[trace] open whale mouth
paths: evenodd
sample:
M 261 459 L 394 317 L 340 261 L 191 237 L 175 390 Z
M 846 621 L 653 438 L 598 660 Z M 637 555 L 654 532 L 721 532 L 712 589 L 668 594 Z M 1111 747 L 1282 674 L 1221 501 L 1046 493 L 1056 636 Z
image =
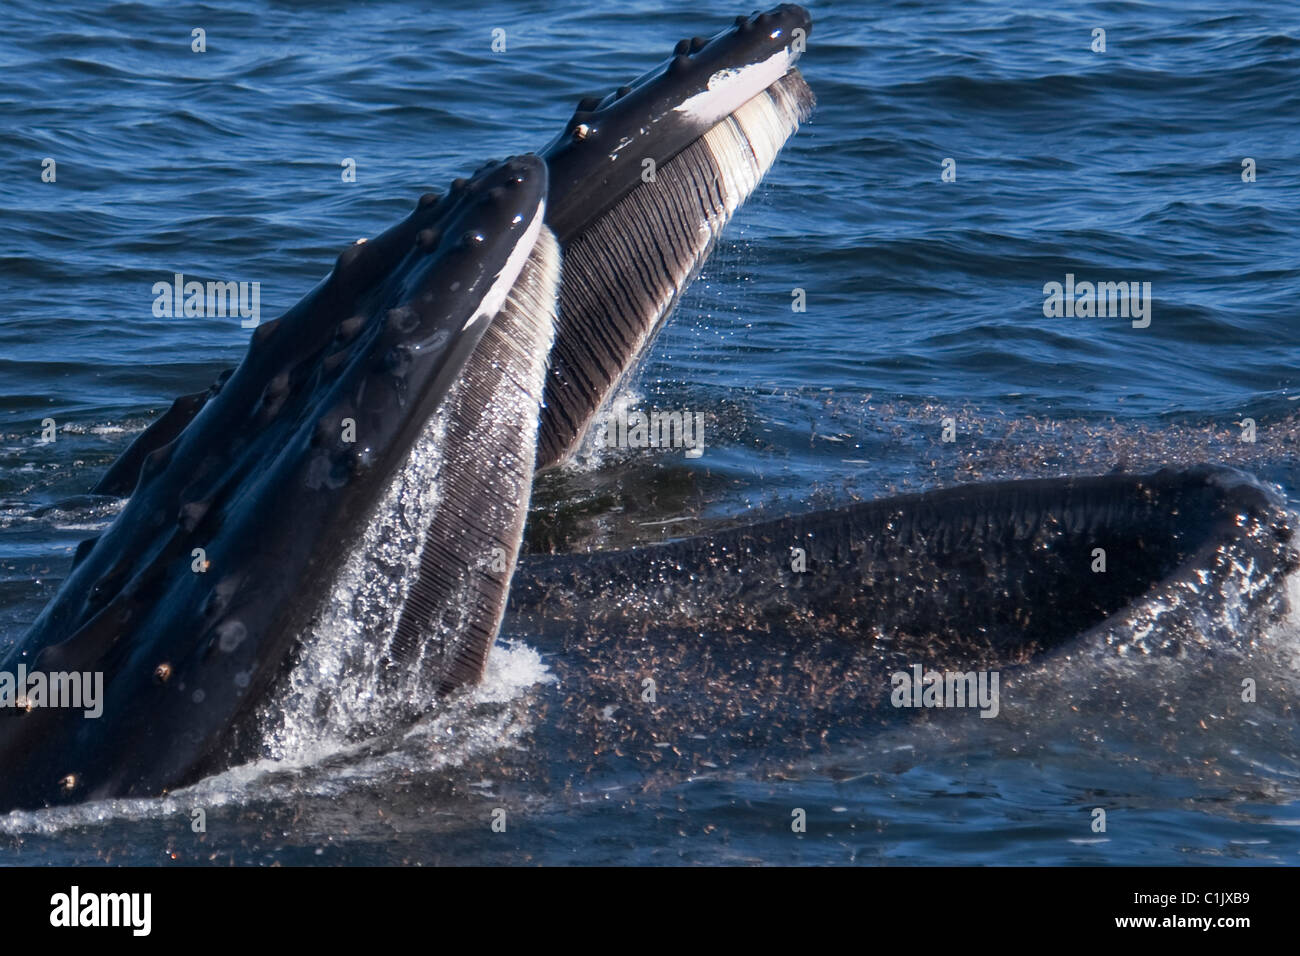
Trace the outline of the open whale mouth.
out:
M 517 555 L 534 471 L 569 455 L 701 266 L 726 222 L 770 167 L 779 149 L 811 110 L 813 97 L 794 66 L 811 26 L 805 10 L 789 4 L 746 18 L 712 39 L 684 40 L 670 60 L 602 99 L 586 102 L 544 154 L 489 164 L 441 198 L 429 195 L 406 222 L 344 253 L 332 275 L 284 316 L 257 329 L 246 360 L 207 391 L 182 397 L 123 454 L 93 490 L 132 498 L 102 537 L 79 546 L 69 578 L 15 652 L 48 667 L 102 669 L 113 681 L 104 721 L 87 730 L 49 710 L 0 728 L 0 759 L 26 781 L 8 794 L 17 802 L 63 802 L 102 795 L 153 792 L 217 767 L 255 745 L 257 704 L 280 677 L 298 637 L 331 620 L 345 624 L 343 640 L 363 650 L 365 673 L 396 679 L 401 688 L 373 683 L 371 698 L 414 703 L 478 679 L 498 629 Z M 165 746 L 155 738 L 160 727 L 184 727 L 184 735 Z
M 207 392 L 182 398 L 124 454 L 96 490 L 135 494 L 103 537 L 79 547 L 70 577 L 27 636 L 0 663 L 110 675 L 103 723 L 42 709 L 0 724 L 0 761 L 11 782 L 3 799 L 25 805 L 159 791 L 221 766 L 249 742 L 238 739 L 261 712 L 299 637 L 318 626 L 362 657 L 345 665 L 374 679 L 357 695 L 376 706 L 360 719 L 388 726 L 434 696 L 479 679 L 510 595 L 518 611 L 551 621 L 612 622 L 609 632 L 662 628 L 752 642 L 834 639 L 888 668 L 941 661 L 964 667 L 1013 664 L 1093 638 L 1126 653 L 1177 654 L 1198 643 L 1250 642 L 1254 629 L 1280 612 L 1280 579 L 1297 565 L 1288 516 L 1273 492 L 1232 471 L 1210 468 L 968 486 L 796 516 L 632 552 L 529 559 L 510 590 L 534 472 L 569 457 L 638 361 L 738 208 L 812 109 L 813 97 L 795 66 L 811 24 L 802 8 L 785 4 L 713 37 L 684 40 L 670 59 L 627 86 L 584 102 L 544 154 L 489 164 L 442 196 L 426 197 L 407 221 L 342 255 L 333 274 L 284 317 L 259 327 L 244 363 Z M 334 675 L 311 671 L 311 688 L 333 690 Z
M 1277 494 L 1230 468 L 1200 466 L 1157 472 L 968 485 L 800 515 L 632 551 L 529 558 L 522 563 L 510 601 L 514 613 L 585 621 L 644 620 L 667 629 L 738 631 L 760 640 L 803 634 L 868 649 L 885 668 L 927 660 L 965 666 L 1014 664 L 1055 648 L 1076 645 L 1080 635 L 1099 634 L 1117 650 L 1143 654 L 1177 653 L 1199 644 L 1248 643 L 1258 628 L 1283 613 L 1282 578 L 1297 566 L 1290 516 Z

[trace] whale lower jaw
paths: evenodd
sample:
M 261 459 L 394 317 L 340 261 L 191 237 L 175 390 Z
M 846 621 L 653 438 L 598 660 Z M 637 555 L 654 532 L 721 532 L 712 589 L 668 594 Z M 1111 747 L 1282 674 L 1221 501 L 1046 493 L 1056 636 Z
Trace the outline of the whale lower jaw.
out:
M 781 519 L 631 551 L 525 558 L 515 579 L 510 610 L 524 628 L 545 618 L 681 632 L 742 631 L 781 641 L 795 634 L 852 643 L 869 651 L 885 670 L 921 662 L 967 667 L 1009 666 L 1093 642 L 1120 654 L 1169 655 L 1230 643 L 1248 644 L 1286 609 L 1284 578 L 1298 565 L 1290 516 L 1277 494 L 1230 468 L 1200 466 L 1151 474 L 1027 480 L 960 486 Z
M 700 271 L 734 212 L 747 200 L 770 169 L 783 145 L 811 115 L 815 97 L 796 68 L 787 73 L 655 169 L 653 181 L 640 184 L 609 210 L 587 223 L 564 245 L 565 281 L 561 288 L 556 343 L 547 380 L 538 450 L 538 469 L 550 468 L 571 458 L 643 356 L 682 295 Z

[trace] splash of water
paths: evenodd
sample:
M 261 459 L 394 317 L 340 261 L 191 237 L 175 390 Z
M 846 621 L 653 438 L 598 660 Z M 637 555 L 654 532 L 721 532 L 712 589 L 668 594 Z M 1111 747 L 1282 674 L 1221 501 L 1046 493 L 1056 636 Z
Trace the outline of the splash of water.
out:
M 359 730 L 381 726 L 398 706 L 431 702 L 433 693 L 409 680 L 400 688 L 401 700 L 393 700 L 390 688 L 381 693 L 382 668 L 400 611 L 418 574 L 420 553 L 440 499 L 438 481 L 447 416 L 442 410 L 425 425 L 408 458 L 379 501 L 364 534 L 348 556 L 325 603 L 308 626 L 293 668 L 267 700 L 259 716 L 267 756 L 285 762 L 324 752 L 357 737 Z

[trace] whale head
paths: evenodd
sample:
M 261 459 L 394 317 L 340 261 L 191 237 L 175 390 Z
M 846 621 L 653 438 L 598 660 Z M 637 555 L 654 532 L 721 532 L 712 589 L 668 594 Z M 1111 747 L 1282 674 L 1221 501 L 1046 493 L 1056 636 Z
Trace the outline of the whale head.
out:
M 585 101 L 542 155 L 490 163 L 440 196 L 428 194 L 403 223 L 342 253 L 332 273 L 287 314 L 256 329 L 247 357 L 206 391 L 183 397 L 131 445 L 94 489 L 131 498 L 101 537 L 79 546 L 69 578 L 23 640 L 10 649 L 0 666 L 104 674 L 103 716 L 40 708 L 0 725 L 0 761 L 15 782 L 5 793 L 12 806 L 159 792 L 248 755 L 258 738 L 263 702 L 278 695 L 321 632 L 363 650 L 374 673 L 392 678 L 369 697 L 427 707 L 431 694 L 477 680 L 498 629 L 519 550 L 534 470 L 565 459 L 646 349 L 739 205 L 750 195 L 814 103 L 795 65 L 811 27 L 806 11 L 789 4 L 737 21 L 715 37 L 682 40 L 671 57 L 629 84 Z
M 119 794 L 154 793 L 190 778 L 223 746 L 228 730 L 256 705 L 283 666 L 296 639 L 329 596 L 351 543 L 362 538 L 413 456 L 433 454 L 445 524 L 462 521 L 466 505 L 454 497 L 481 469 L 482 442 L 443 456 L 449 434 L 455 438 L 461 407 L 490 404 L 475 389 L 501 386 L 491 375 L 517 371 L 502 365 L 502 333 L 488 334 L 495 319 L 517 313 L 507 339 L 534 358 L 497 413 L 511 416 L 527 447 L 522 481 L 531 481 L 532 443 L 558 272 L 554 243 L 544 222 L 547 172 L 537 156 L 523 156 L 487 166 L 439 196 L 425 195 L 407 218 L 381 235 L 343 251 L 330 275 L 284 316 L 256 328 L 246 357 L 178 434 L 143 457 L 132 495 L 115 521 L 95 542 L 80 549 L 70 576 L 23 640 L 7 651 L 0 670 L 103 675 L 102 713 L 88 718 L 81 710 L 40 706 L 0 723 L 0 753 L 10 805 L 35 805 Z M 448 668 L 473 668 L 474 654 L 450 645 L 436 663 Z M 504 599 L 504 581 L 495 594 L 490 575 L 474 579 L 489 613 Z M 506 523 L 491 526 L 508 543 L 515 533 Z M 473 510 L 482 522 L 492 506 L 481 502 Z M 421 598 L 411 587 L 397 601 Z

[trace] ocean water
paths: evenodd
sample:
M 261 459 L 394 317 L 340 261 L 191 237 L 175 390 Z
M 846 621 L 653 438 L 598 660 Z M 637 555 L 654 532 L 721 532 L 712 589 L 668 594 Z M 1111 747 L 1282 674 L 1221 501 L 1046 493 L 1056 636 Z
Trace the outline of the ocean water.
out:
M 643 405 L 703 411 L 707 422 L 705 455 L 606 453 L 538 481 L 526 547 L 539 551 L 623 547 L 677 536 L 720 522 L 990 478 L 1099 473 L 1212 460 L 1235 465 L 1300 497 L 1300 8 L 1260 3 L 1063 3 L 1032 10 L 1001 2 L 813 3 L 814 27 L 801 68 L 819 101 L 665 328 L 629 391 Z M 109 523 L 120 504 L 84 494 L 101 472 L 174 396 L 199 389 L 242 357 L 250 333 L 235 319 L 155 318 L 152 285 L 180 272 L 192 278 L 259 282 L 264 320 L 290 306 L 325 274 L 341 248 L 398 220 L 416 197 L 492 159 L 545 146 L 582 96 L 615 88 L 661 60 L 680 37 L 712 34 L 749 9 L 715 3 L 413 2 L 9 3 L 0 22 L 0 642 L 16 640 L 59 586 L 76 543 Z M 1292 863 L 1300 862 L 1300 629 L 1290 620 L 1222 667 L 1258 676 L 1266 691 L 1253 706 L 1206 696 L 1204 668 L 1175 660 L 1061 670 L 1035 713 L 996 721 L 925 719 L 876 728 L 832 707 L 833 734 L 769 701 L 770 732 L 721 749 L 690 719 L 693 688 L 664 675 L 659 706 L 682 714 L 657 753 L 624 752 L 599 729 L 640 693 L 628 659 L 627 703 L 584 698 L 590 669 L 622 666 L 599 648 L 560 651 L 508 618 L 484 683 L 380 739 L 293 739 L 279 754 L 155 800 L 116 801 L 0 817 L 0 863 Z M 1044 315 L 1044 284 L 1076 280 L 1150 282 L 1150 322 Z M 1094 807 L 1107 808 L 1107 832 L 1090 829 Z M 39 442 L 45 418 L 59 427 L 55 443 Z M 207 833 L 191 831 L 193 809 L 205 809 Z M 1079 710 L 1101 688 L 1112 706 Z M 193 29 L 205 30 L 206 53 L 191 51 Z M 958 441 L 940 441 L 949 417 Z

